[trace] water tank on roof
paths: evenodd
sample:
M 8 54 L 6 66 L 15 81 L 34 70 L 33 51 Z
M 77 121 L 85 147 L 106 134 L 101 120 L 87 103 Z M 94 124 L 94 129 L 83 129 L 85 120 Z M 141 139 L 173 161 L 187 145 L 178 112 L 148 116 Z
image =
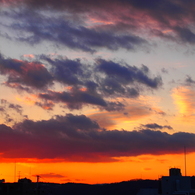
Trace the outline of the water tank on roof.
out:
M 181 174 L 181 170 L 178 168 L 173 168 L 169 169 L 169 175 L 172 176 L 183 176 Z

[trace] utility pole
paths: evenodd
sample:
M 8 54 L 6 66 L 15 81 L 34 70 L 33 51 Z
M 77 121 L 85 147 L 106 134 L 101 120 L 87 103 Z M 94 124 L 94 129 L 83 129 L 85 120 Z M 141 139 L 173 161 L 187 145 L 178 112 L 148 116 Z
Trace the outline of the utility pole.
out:
M 41 177 L 38 175 L 36 175 L 37 179 L 37 195 L 41 194 L 40 193 L 39 178 Z
M 40 176 L 38 175 L 36 175 L 37 179 L 37 183 L 39 183 L 39 180 Z

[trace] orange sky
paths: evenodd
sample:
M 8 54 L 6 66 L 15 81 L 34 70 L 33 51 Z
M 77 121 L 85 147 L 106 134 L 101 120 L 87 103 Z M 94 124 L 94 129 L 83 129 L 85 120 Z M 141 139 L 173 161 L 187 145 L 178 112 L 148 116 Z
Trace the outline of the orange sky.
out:
M 161 155 L 157 156 L 147 155 L 143 155 L 136 157 L 132 157 L 120 158 L 120 162 L 104 163 L 91 163 L 53 162 L 37 162 L 35 163 L 27 161 L 13 163 L 5 162 L 0 164 L 1 168 L 1 178 L 6 178 L 6 182 L 12 182 L 17 181 L 19 177 L 21 178 L 25 177 L 30 178 L 34 183 L 36 180 L 36 175 L 40 175 L 40 181 L 45 182 L 49 182 L 64 183 L 68 182 L 85 183 L 93 184 L 100 183 L 109 183 L 116 182 L 125 181 L 133 179 L 158 179 L 162 176 L 167 176 L 170 168 L 176 167 L 181 169 L 182 175 L 185 175 L 184 159 L 184 155 Z M 186 171 L 187 176 L 192 176 L 195 174 L 193 161 L 194 159 L 195 153 L 187 154 L 186 161 L 187 168 Z M 2 160 L 6 162 L 6 159 Z

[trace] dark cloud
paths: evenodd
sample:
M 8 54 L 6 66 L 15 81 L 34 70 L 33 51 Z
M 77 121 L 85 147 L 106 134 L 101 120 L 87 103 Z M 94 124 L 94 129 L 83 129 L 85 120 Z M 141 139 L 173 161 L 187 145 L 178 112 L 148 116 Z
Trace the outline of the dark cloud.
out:
M 188 1 L 187 3 L 182 2 L 182 0 L 176 1 L 167 0 L 163 1 L 157 0 L 158 1 L 152 0 L 145 0 L 147 1 L 141 0 L 137 0 L 139 1 L 133 0 L 129 0 L 131 1 L 126 1 L 134 7 L 140 10 L 146 11 L 152 18 L 156 18 L 159 21 L 163 23 L 168 24 L 169 23 L 169 19 L 176 20 L 183 19 L 180 17 L 185 16 L 185 15 L 187 11 L 187 7 L 186 5 L 191 3 L 194 4 L 192 1 Z M 164 14 L 164 15 L 161 14 L 165 13 Z
M 24 132 L 28 134 L 31 134 L 36 137 L 44 137 L 46 136 L 49 140 L 56 139 L 63 139 L 63 138 L 68 141 L 67 139 L 70 139 L 67 137 L 81 138 L 87 136 L 86 132 L 92 132 L 99 129 L 100 128 L 98 124 L 85 116 L 86 115 L 76 115 L 68 114 L 65 116 L 60 116 L 56 115 L 55 118 L 51 119 L 47 121 L 46 120 L 38 121 L 37 122 L 29 120 L 25 120 L 24 122 L 16 124 L 13 129 L 17 129 L 20 132 Z
M 139 90 L 140 85 L 146 87 L 153 89 L 158 89 L 162 84 L 162 80 L 160 76 L 155 77 L 151 79 L 149 68 L 143 65 L 140 69 L 134 66 L 124 65 L 111 61 L 107 61 L 100 59 L 98 61 L 94 66 L 87 66 L 82 64 L 78 61 L 74 61 L 65 59 L 60 61 L 56 60 L 51 61 L 53 71 L 54 79 L 55 79 L 65 84 L 72 86 L 68 91 L 59 92 L 49 91 L 46 93 L 39 94 L 39 98 L 56 102 L 62 102 L 67 104 L 68 108 L 73 109 L 80 109 L 85 104 L 89 104 L 103 107 L 109 111 L 114 110 L 120 110 L 124 108 L 124 105 L 121 103 L 111 102 L 104 100 L 108 97 L 121 97 L 134 98 L 138 97 L 140 93 Z M 86 69 L 89 71 L 84 71 Z M 72 66 L 70 70 L 71 64 Z M 104 73 L 105 75 L 101 74 Z
M 22 85 L 22 84 L 40 89 L 52 84 L 52 77 L 48 71 L 44 66 L 44 65 L 37 62 L 32 62 L 17 60 L 18 59 L 4 58 L 0 53 L 0 72 L 2 75 L 6 75 L 8 76 L 7 83 L 10 84 L 17 84 Z
M 195 80 L 193 80 L 188 74 L 186 80 L 185 78 L 185 82 L 187 85 L 191 85 L 195 84 Z
M 22 114 L 22 106 L 14 104 L 9 104 L 9 108 L 13 109 L 14 110 L 20 114 Z
M 184 3 L 182 0 L 175 1 L 165 0 L 166 1 L 155 0 L 107 0 L 103 2 L 99 2 L 98 0 L 93 1 L 93 2 L 87 0 L 83 0 L 81 3 L 79 0 L 61 0 L 57 2 L 54 0 L 44 0 L 40 1 L 32 0 L 25 0 L 23 2 L 31 7 L 35 7 L 36 8 L 41 7 L 46 8 L 51 7 L 49 8 L 63 9 L 75 11 L 81 11 L 79 12 L 89 11 L 89 8 L 102 8 L 102 9 L 110 5 L 111 6 L 112 4 L 117 5 L 121 5 L 130 7 L 134 7 L 141 10 L 145 10 L 154 11 L 157 15 L 159 11 L 162 13 L 162 11 L 166 11 L 167 15 L 174 16 L 178 16 L 186 13 L 184 8 L 185 8 L 189 5 L 194 5 L 194 2 L 191 0 Z M 18 2 L 15 0 L 6 1 L 9 3 L 14 2 Z M 108 10 L 106 11 L 110 12 L 113 10 Z M 1 0 L 0 2 L 6 2 L 2 0 Z M 182 10 L 182 6 L 184 7 Z
M 79 89 L 72 89 L 72 91 L 70 92 L 50 92 L 46 94 L 39 94 L 39 98 L 40 98 L 53 101 L 56 102 L 61 102 L 66 103 L 68 108 L 71 109 L 81 109 L 84 104 L 88 104 L 105 107 L 106 105 L 106 101 L 100 95 L 96 94 L 91 94 L 87 92 L 78 90 Z
M 132 90 L 127 91 L 126 87 L 123 87 L 125 86 L 121 84 L 123 83 L 118 80 L 115 80 L 117 79 L 110 77 L 112 78 L 107 77 L 107 78 L 100 80 L 100 85 L 102 92 L 109 95 L 119 94 L 123 95 L 121 94 L 127 94 L 127 92 L 131 92 L 129 93 L 132 97 L 136 97 L 140 94 L 139 93 L 136 89 Z
M 17 83 L 9 83 L 8 81 L 2 84 L 3 85 L 10 88 L 16 89 L 18 92 L 25 91 L 28 93 L 33 93 L 33 89 L 29 87 L 27 87 Z
M 46 110 L 53 110 L 53 107 L 56 105 L 51 101 L 44 101 L 43 103 L 41 102 L 36 102 L 35 105 L 40 107 Z
M 62 58 L 58 58 L 54 60 L 53 61 L 50 57 L 42 55 L 41 58 L 41 59 L 45 60 L 50 64 L 52 65 L 51 71 L 56 80 L 65 84 L 72 85 L 74 85 L 83 84 L 83 83 L 82 79 L 90 75 L 86 75 L 85 72 L 87 69 L 87 67 L 85 67 L 85 65 L 80 62 L 80 59 L 73 60 L 67 59 L 69 58 L 64 59 Z M 84 70 L 85 68 L 86 70 Z
M 176 28 L 175 26 L 175 30 L 178 35 L 180 38 L 182 42 L 187 43 L 194 44 L 195 42 L 195 34 L 191 29 L 184 27 L 177 26 Z
M 130 50 L 134 49 L 147 43 L 147 39 L 142 37 L 144 35 L 139 36 L 144 28 L 154 35 L 177 42 L 181 42 L 191 44 L 195 43 L 194 33 L 191 27 L 194 23 L 194 19 L 195 15 L 194 10 L 195 2 L 192 0 L 185 1 L 181 0 L 176 1 L 168 0 L 161 1 L 159 0 L 121 0 L 115 0 L 95 1 L 91 2 L 87 0 L 82 1 L 76 0 L 62 0 L 58 1 L 50 0 L 44 0 L 40 1 L 32 0 L 27 0 L 19 1 L 14 0 L 10 1 L 7 1 L 7 4 L 11 3 L 20 5 L 25 4 L 28 11 L 24 15 L 20 10 L 20 15 L 16 17 L 17 21 L 20 21 L 18 17 L 23 20 L 20 22 L 15 22 L 13 29 L 23 30 L 32 33 L 31 36 L 26 37 L 22 37 L 18 40 L 33 43 L 38 43 L 44 40 L 49 40 L 57 43 L 61 43 L 70 48 L 93 52 L 98 48 L 107 48 L 112 50 L 116 50 L 119 48 L 124 48 Z M 69 13 L 68 22 L 61 19 L 50 19 L 41 17 L 33 12 L 40 10 L 45 10 L 62 11 Z M 87 18 L 86 15 L 93 19 L 105 21 L 105 24 L 96 28 L 88 28 L 86 24 L 79 18 Z M 78 21 L 82 21 L 83 25 L 73 26 L 71 20 Z M 123 31 L 125 34 L 116 34 Z M 1 0 L 2 6 L 4 1 Z
M 17 11 L 6 14 L 5 13 L 6 17 L 10 17 L 13 21 L 11 25 L 3 28 L 8 29 L 7 35 L 9 39 L 16 40 L 22 43 L 23 42 L 28 43 L 31 45 L 42 43 L 43 41 L 52 42 L 54 46 L 63 46 L 76 50 L 74 49 L 82 50 L 86 52 L 94 52 L 99 49 L 105 48 L 111 50 L 117 50 L 123 48 L 129 50 L 134 50 L 140 47 L 144 47 L 148 45 L 148 42 L 143 38 L 131 33 L 117 33 L 99 29 L 87 27 L 82 21 L 79 25 L 77 22 L 72 23 L 71 19 L 66 21 L 66 16 L 50 17 L 40 13 L 27 10 L 24 11 L 20 10 L 19 14 Z M 13 32 L 13 34 L 9 32 Z
M 39 57 L 40 62 L 33 62 L 14 60 L 16 59 L 7 59 L 1 56 L 1 61 L 0 70 L 2 75 L 8 75 L 8 80 L 3 84 L 9 87 L 25 91 L 29 93 L 33 93 L 33 89 L 45 89 L 45 93 L 37 94 L 41 101 L 42 102 L 37 101 L 36 105 L 48 110 L 52 110 L 55 103 L 61 102 L 66 104 L 69 109 L 80 109 L 85 105 L 90 105 L 99 106 L 109 111 L 118 110 L 118 111 L 124 109 L 124 105 L 120 102 L 110 102 L 105 99 L 108 97 L 120 97 L 135 98 L 139 96 L 140 92 L 140 86 L 143 90 L 143 86 L 153 89 L 158 89 L 162 84 L 162 80 L 160 76 L 152 78 L 150 75 L 150 71 L 147 66 L 143 65 L 140 69 L 134 66 L 120 64 L 113 61 L 106 61 L 102 59 L 98 59 L 94 64 L 88 65 L 81 62 L 80 59 L 72 60 L 65 58 L 58 57 L 55 59 L 51 59 L 51 57 L 43 55 Z M 48 86 L 52 84 L 55 81 L 60 82 L 68 89 L 60 92 L 56 91 L 46 90 Z M 41 63 L 41 61 L 47 62 L 51 68 L 49 69 Z
M 0 100 L 1 102 L 0 110 L 1 114 L 1 119 L 5 121 L 6 124 L 13 123 L 14 123 L 18 120 L 16 119 L 22 118 L 22 121 L 24 117 L 23 113 L 23 109 L 21 105 L 20 107 L 20 105 L 11 103 L 4 99 L 2 99 Z
M 160 129 L 158 130 L 163 129 L 167 129 L 171 130 L 174 129 L 170 126 L 165 125 L 163 126 L 160 125 L 155 123 L 151 123 L 151 124 L 140 125 L 143 127 L 141 128 L 155 129 Z
M 65 122 L 71 126 L 75 128 L 80 129 L 84 131 L 96 130 L 100 128 L 98 124 L 94 121 L 84 115 L 80 115 L 66 114 L 66 116 L 59 116 L 57 115 L 55 119 L 55 120 Z
M 6 86 L 20 91 L 24 91 L 31 94 L 36 94 L 39 98 L 35 104 L 40 107 L 47 110 L 52 110 L 56 103 L 63 103 L 70 109 L 80 109 L 86 105 L 91 105 L 103 108 L 109 111 L 123 110 L 125 106 L 122 102 L 108 100 L 108 98 L 116 98 L 120 97 L 131 98 L 136 98 L 140 96 L 140 91 L 144 91 L 144 88 L 157 90 L 162 84 L 162 80 L 160 76 L 151 76 L 151 72 L 147 66 L 143 65 L 139 68 L 135 66 L 131 66 L 127 64 L 99 59 L 93 63 L 87 64 L 78 59 L 72 60 L 58 56 L 54 57 L 45 55 L 37 56 L 36 61 L 24 61 L 10 58 L 6 58 L 1 55 L 0 58 L 0 74 L 7 76 L 7 81 L 3 83 Z M 54 82 L 56 84 L 60 83 L 64 90 L 58 91 L 57 86 L 55 89 Z M 36 91 L 36 89 L 42 90 L 42 93 Z M 50 89 L 51 85 L 53 90 Z
M 39 174 L 40 177 L 44 179 L 45 178 L 62 178 L 66 177 L 60 174 L 52 173 L 42 173 L 44 174 Z M 34 175 L 32 176 L 36 176 L 38 175 Z
M 125 105 L 120 102 L 109 102 L 107 105 L 106 110 L 109 111 L 120 111 L 124 110 L 125 106 Z
M 65 116 L 56 116 L 56 118 L 34 122 L 30 120 L 25 120 L 24 122 L 16 124 L 13 128 L 8 127 L 4 125 L 0 125 L 0 151 L 3 157 L 12 158 L 50 158 L 48 159 L 60 158 L 71 161 L 88 161 L 89 159 L 94 162 L 101 160 L 106 159 L 111 161 L 113 157 L 128 156 L 134 156 L 146 154 L 152 154 L 156 155 L 161 154 L 183 153 L 183 146 L 187 147 L 189 152 L 194 152 L 195 148 L 195 136 L 193 133 L 179 132 L 173 134 L 169 134 L 165 132 L 149 130 L 130 131 L 122 130 L 124 131 L 114 130 L 110 131 L 101 129 L 97 123 L 83 115 L 75 115 L 69 114 Z M 156 126 L 164 128 L 169 128 L 166 126 L 162 126 L 155 124 L 153 124 L 155 130 Z
M 156 88 L 160 87 L 162 84 L 162 80 L 160 76 L 159 76 L 152 78 L 151 79 L 148 73 L 150 72 L 146 66 L 142 66 L 140 69 L 135 66 L 126 65 L 122 65 L 114 62 L 112 61 L 106 61 L 102 59 L 99 59 L 97 69 L 101 72 L 105 73 L 105 74 L 109 80 L 107 81 L 113 81 L 111 82 L 107 82 L 107 85 L 105 85 L 106 83 L 106 79 L 102 85 L 106 87 L 108 86 L 108 89 L 112 89 L 113 88 L 112 85 L 114 85 L 114 89 L 117 88 L 122 92 L 122 86 L 120 89 L 120 86 L 129 84 L 134 83 L 136 82 L 147 86 L 155 89 Z M 134 89 L 129 89 L 130 94 L 134 95 L 132 96 L 137 96 L 138 94 L 138 92 Z M 110 87 L 109 85 L 110 83 Z
M 3 107 L 0 107 L 0 112 L 4 112 L 5 111 Z

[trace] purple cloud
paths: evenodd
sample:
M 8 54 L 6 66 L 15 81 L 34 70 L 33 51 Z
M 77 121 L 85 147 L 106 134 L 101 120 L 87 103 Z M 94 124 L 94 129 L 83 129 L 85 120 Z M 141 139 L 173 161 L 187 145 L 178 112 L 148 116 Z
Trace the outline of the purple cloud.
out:
M 0 152 L 3 153 L 1 157 L 12 158 L 48 158 L 52 159 L 59 158 L 70 161 L 89 161 L 89 159 L 94 162 L 105 159 L 112 161 L 114 157 L 127 156 L 134 156 L 146 154 L 155 154 L 153 155 L 183 153 L 183 146 L 187 147 L 189 152 L 194 152 L 195 148 L 195 136 L 193 133 L 179 132 L 171 134 L 159 131 L 147 130 L 132 131 L 122 130 L 124 131 L 114 130 L 110 131 L 101 129 L 97 123 L 83 115 L 75 115 L 69 114 L 65 116 L 57 116 L 54 119 L 38 121 L 25 120 L 24 122 L 16 124 L 13 128 L 4 125 L 0 125 Z
M 0 53 L 0 73 L 8 76 L 7 83 L 11 84 L 14 83 L 25 85 L 37 88 L 38 89 L 44 88 L 47 86 L 52 84 L 52 77 L 48 71 L 44 66 L 44 65 L 37 62 L 31 62 L 18 60 L 9 58 L 4 58 Z

